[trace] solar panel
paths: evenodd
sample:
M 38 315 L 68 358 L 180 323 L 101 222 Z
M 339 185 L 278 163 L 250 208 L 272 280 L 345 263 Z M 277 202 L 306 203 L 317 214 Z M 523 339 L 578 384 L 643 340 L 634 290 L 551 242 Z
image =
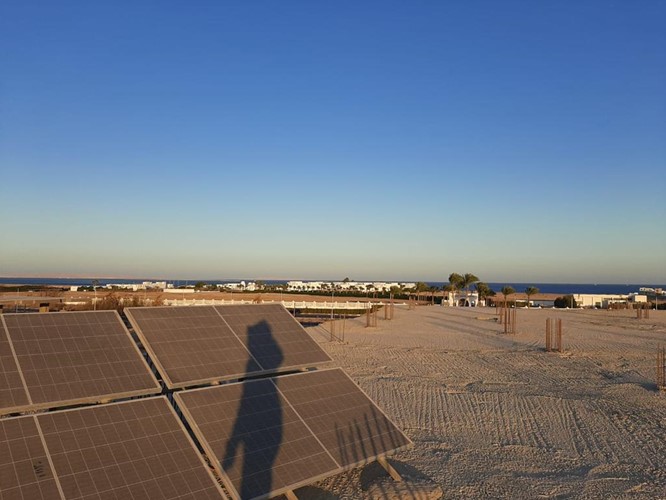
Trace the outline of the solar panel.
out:
M 200 440 L 236 498 L 256 498 L 275 495 L 291 490 L 409 445 L 410 441 L 341 369 L 332 369 L 179 392 L 174 397 Z
M 96 312 L 69 312 L 2 315 L 9 346 L 17 366 L 28 403 L 23 409 L 35 409 L 157 393 L 161 389 L 116 311 L 100 311 Z M 16 402 L 26 404 L 20 397 L 16 377 L 11 371 L 13 367 L 7 355 L 7 345 L 1 345 L 3 370 L 8 367 L 10 395 Z M 5 413 L 17 410 L 16 406 L 1 408 L 0 412 Z
M 226 324 L 213 307 L 201 307 L 170 307 L 126 308 L 125 313 L 162 374 L 167 386 L 172 388 L 210 381 L 226 377 L 237 378 L 248 372 L 260 371 L 259 365 L 250 358 L 246 349 L 234 333 Z
M 41 414 L 36 417 L 43 433 L 43 438 L 65 498 L 176 499 L 221 499 L 224 495 L 166 398 L 162 396 L 137 400 Z
M 240 306 L 219 306 L 126 308 L 125 313 L 162 374 L 168 387 L 173 388 L 184 387 L 207 382 L 240 378 L 250 375 L 279 372 L 327 362 L 331 359 L 281 305 L 244 305 Z
M 0 420 L 0 500 L 14 499 L 61 500 L 61 496 L 34 417 L 25 417 L 11 418 Z
M 215 457 L 219 473 L 227 479 L 226 483 L 236 498 L 248 499 L 277 494 L 300 485 L 312 482 L 313 477 L 322 477 L 340 469 L 337 465 L 281 395 L 271 379 L 262 379 L 241 383 L 175 393 L 175 398 L 210 458 Z
M 277 380 L 280 390 L 298 414 L 340 465 L 346 468 L 367 462 L 387 453 L 410 445 L 411 441 L 402 432 L 348 376 L 343 369 L 334 369 L 310 372 L 306 374 L 282 377 Z
M 311 366 L 330 361 L 330 357 L 322 349 L 307 333 L 293 316 L 281 304 L 267 304 L 265 305 L 242 305 L 220 306 L 215 307 L 260 365 L 264 371 L 273 371 L 279 368 L 283 370 L 294 367 Z

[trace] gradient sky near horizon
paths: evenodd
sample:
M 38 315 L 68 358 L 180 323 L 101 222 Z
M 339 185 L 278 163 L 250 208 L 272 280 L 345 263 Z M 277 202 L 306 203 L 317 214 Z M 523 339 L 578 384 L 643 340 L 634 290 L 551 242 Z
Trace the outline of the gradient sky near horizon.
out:
M 102 276 L 198 278 L 446 280 L 450 272 L 472 272 L 489 282 L 666 283 L 666 1 L 335 1 L 177 2 L 173 1 L 41 2 L 8 0 L 0 5 L 0 276 Z

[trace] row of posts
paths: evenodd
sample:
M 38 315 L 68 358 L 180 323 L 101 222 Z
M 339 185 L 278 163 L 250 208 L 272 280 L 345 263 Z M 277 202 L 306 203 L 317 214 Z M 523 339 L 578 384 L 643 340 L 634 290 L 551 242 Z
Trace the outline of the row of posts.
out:
M 499 321 L 503 326 L 504 330 L 504 334 L 516 334 L 516 328 L 517 308 L 508 308 L 505 301 L 502 307 L 499 311 Z
M 333 310 L 331 310 L 331 318 L 329 330 L 330 334 L 330 341 L 338 340 L 344 342 L 345 338 L 346 316 L 343 314 L 340 325 L 340 320 L 335 320 Z M 377 322 L 379 306 L 371 305 L 366 311 L 365 315 L 366 321 L 366 328 L 371 327 L 377 327 Z M 393 320 L 394 316 L 394 307 L 393 294 L 391 294 L 389 302 L 383 306 L 385 320 Z M 339 325 L 341 327 L 341 331 L 337 332 Z
M 636 316 L 638 320 L 643 319 L 649 319 L 650 317 L 650 309 L 647 304 L 642 304 L 637 307 L 636 308 Z

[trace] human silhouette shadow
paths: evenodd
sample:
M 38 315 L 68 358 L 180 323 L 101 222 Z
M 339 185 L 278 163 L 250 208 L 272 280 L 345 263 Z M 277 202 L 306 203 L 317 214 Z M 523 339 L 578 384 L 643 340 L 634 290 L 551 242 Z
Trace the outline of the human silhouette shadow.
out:
M 283 415 L 280 398 L 276 385 L 269 378 L 243 382 L 240 405 L 230 437 L 227 443 L 223 463 L 223 468 L 231 478 L 242 499 L 248 499 L 267 496 L 272 490 L 272 476 L 273 466 L 281 445 L 283 436 Z M 247 346 L 250 354 L 246 367 L 246 374 L 256 372 L 256 361 L 264 371 L 277 371 L 284 358 L 282 351 L 272 334 L 271 327 L 263 320 L 247 328 Z M 238 483 L 238 474 L 229 474 L 239 456 L 241 447 L 243 456 L 242 469 L 240 473 L 240 489 Z

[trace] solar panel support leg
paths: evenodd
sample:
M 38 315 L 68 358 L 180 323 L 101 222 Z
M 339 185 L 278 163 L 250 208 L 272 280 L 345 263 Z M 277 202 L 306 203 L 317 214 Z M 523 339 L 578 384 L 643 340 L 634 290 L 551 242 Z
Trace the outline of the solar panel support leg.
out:
M 386 457 L 378 457 L 377 461 L 388 473 L 396 482 L 401 482 L 402 478 L 398 471 L 392 466 L 391 466 Z
M 289 500 L 298 500 L 298 498 L 296 494 L 291 490 L 287 490 L 289 491 L 285 492 L 285 497 Z

